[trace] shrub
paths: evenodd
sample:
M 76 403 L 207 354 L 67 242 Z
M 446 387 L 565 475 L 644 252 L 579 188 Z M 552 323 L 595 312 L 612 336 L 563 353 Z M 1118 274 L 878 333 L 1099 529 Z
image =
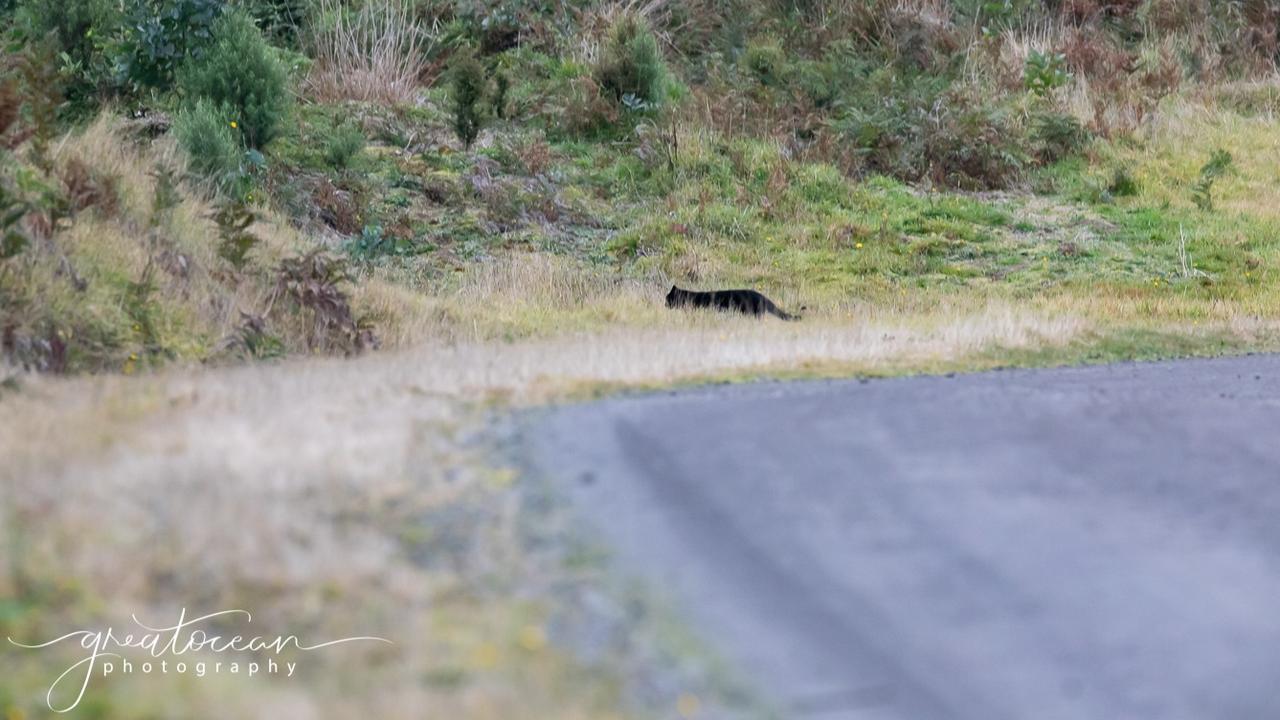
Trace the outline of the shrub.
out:
M 631 109 L 647 109 L 661 104 L 667 81 L 667 71 L 654 34 L 643 20 L 630 13 L 620 17 L 611 27 L 593 72 L 596 81 L 603 90 L 618 102 Z
M 475 4 L 467 19 L 479 43 L 481 53 L 489 56 L 515 47 L 518 41 L 521 27 L 521 3 L 516 0 L 504 0 L 490 7 L 480 3 Z
M 106 217 L 114 217 L 119 210 L 120 198 L 119 176 L 92 168 L 79 157 L 69 157 L 54 171 L 62 183 L 64 205 L 71 215 L 93 208 Z
M 837 100 L 839 92 L 834 73 L 828 64 L 811 61 L 803 61 L 797 65 L 796 76 L 796 85 L 804 97 L 816 107 L 823 108 L 829 107 Z
M 846 110 L 833 126 L 859 149 L 863 172 L 878 173 L 913 182 L 927 177 L 940 184 L 968 189 L 1003 187 L 1016 177 L 1026 161 L 1025 136 L 1010 119 L 1010 109 L 990 101 L 978 89 L 964 86 L 949 89 L 945 79 L 922 76 L 909 77 L 887 69 L 872 74 L 856 93 L 847 96 Z
M 507 99 L 510 87 L 510 76 L 506 71 L 500 69 L 495 73 L 494 82 L 494 89 L 492 99 L 492 106 L 494 115 L 499 119 L 505 119 Z
M 226 3 L 221 0 L 126 0 L 124 32 L 116 49 L 121 80 L 136 87 L 166 88 L 170 86 L 180 65 L 187 61 L 201 58 L 213 38 L 214 27 Z
M 21 222 L 28 210 L 28 206 L 6 188 L 4 183 L 0 181 L 0 261 L 15 256 L 21 252 L 28 246 L 30 241 L 23 229 Z
M 1024 69 L 1024 86 L 1033 93 L 1040 96 L 1045 95 L 1055 88 L 1063 86 L 1070 80 L 1071 76 L 1067 69 L 1067 60 L 1065 55 L 1060 53 L 1042 53 L 1038 51 L 1032 51 L 1026 59 Z
M 0 61 L 8 77 L 3 77 L 3 90 L 0 94 L 0 124 L 1 142 L 6 149 L 17 149 L 23 142 L 30 141 L 30 157 L 36 165 L 47 168 L 49 143 L 57 130 L 58 110 L 64 103 L 63 90 L 56 64 L 56 47 L 49 40 L 28 43 L 21 52 Z
M 213 28 L 213 42 L 203 59 L 193 59 L 184 64 L 179 73 L 179 84 L 190 99 L 205 98 L 215 105 L 227 108 L 246 145 L 251 148 L 261 148 L 278 134 L 287 103 L 285 70 L 253 22 L 247 15 L 238 12 L 222 16 Z
M 370 324 L 354 315 L 344 286 L 351 284 L 352 279 L 345 260 L 317 249 L 301 256 L 286 258 L 281 261 L 276 271 L 276 287 L 272 301 L 282 296 L 291 299 L 298 309 L 310 311 L 312 326 L 308 339 L 309 346 L 314 349 L 339 349 L 351 352 L 377 348 L 379 343 Z
M 584 75 L 566 83 L 563 93 L 563 103 L 561 111 L 557 113 L 556 122 L 549 130 L 553 132 L 563 129 L 571 135 L 590 137 L 603 136 L 614 130 L 621 117 L 619 106 L 609 98 L 605 97 L 598 83 L 589 76 Z
M 416 21 L 405 0 L 369 0 L 357 11 L 348 10 L 340 0 L 321 0 L 321 9 L 313 21 L 310 32 L 311 55 L 316 59 L 307 80 L 308 89 L 319 98 L 332 101 L 344 99 L 390 103 L 411 101 L 434 38 Z
M 920 139 L 931 108 L 938 106 L 944 84 L 927 78 L 908 78 L 887 68 L 872 74 L 848 99 L 845 109 L 833 126 L 857 148 L 867 169 L 873 172 L 911 180 L 919 179 L 924 173 L 920 163 L 923 155 Z
M 369 262 L 383 256 L 404 256 L 411 255 L 418 251 L 411 239 L 399 237 L 385 232 L 381 225 L 366 225 L 361 230 L 358 236 L 345 243 L 344 248 L 350 258 L 363 262 Z
M 275 44 L 285 47 L 297 47 L 299 36 L 299 30 L 307 25 L 311 3 L 307 0 L 242 0 L 242 5 L 269 39 Z
M 338 169 L 345 169 L 350 163 L 365 147 L 366 139 L 360 128 L 350 123 L 340 125 L 326 141 L 325 153 L 326 159 L 332 166 Z
M 781 47 L 775 42 L 754 42 L 747 47 L 743 57 L 744 64 L 762 85 L 774 87 L 781 86 L 785 81 L 787 65 L 786 57 Z
M 205 99 L 200 99 L 193 104 L 180 110 L 174 121 L 173 130 L 180 145 L 189 155 L 191 168 L 197 173 L 222 184 L 238 170 L 241 153 L 241 148 L 227 119 L 230 113 L 227 109 L 220 107 Z
M 365 202 L 359 188 L 347 189 L 337 187 L 327 178 L 323 178 L 312 191 L 310 203 L 314 205 L 321 221 L 341 234 L 350 235 L 360 231 L 361 219 L 364 213 Z
M 1089 133 L 1074 116 L 1060 113 L 1046 113 L 1033 116 L 1031 124 L 1031 137 L 1037 157 L 1042 163 L 1052 163 L 1080 152 L 1089 141 Z
M 106 46 L 122 25 L 123 19 L 116 2 L 109 0 L 64 0 L 60 2 L 45 0 L 20 0 L 16 3 L 15 28 L 28 42 L 52 41 L 65 83 L 64 93 L 68 101 L 76 105 L 83 105 L 109 88 L 114 81 Z
M 167 218 L 171 217 L 172 212 L 180 203 L 182 199 L 179 188 L 177 172 L 167 163 L 159 163 L 151 174 L 155 181 L 152 196 L 152 208 L 149 223 L 151 227 L 159 227 Z
M 1140 190 L 1137 182 L 1125 168 L 1116 168 L 1108 185 L 1107 192 L 1114 197 L 1129 197 L 1136 196 Z
M 478 134 L 482 123 L 482 109 L 479 102 L 484 98 L 486 82 L 484 68 L 470 49 L 464 49 L 456 54 L 452 60 L 450 70 L 450 82 L 454 117 L 453 121 L 455 132 L 466 148 L 470 148 Z
M 924 157 L 928 165 L 928 174 L 937 182 L 966 189 L 981 189 L 1005 187 L 1021 173 L 1026 157 L 1021 143 L 1024 136 L 1012 127 L 1003 108 L 991 106 L 983 96 L 953 91 L 947 94 L 947 106 L 934 121 L 925 124 L 923 135 Z

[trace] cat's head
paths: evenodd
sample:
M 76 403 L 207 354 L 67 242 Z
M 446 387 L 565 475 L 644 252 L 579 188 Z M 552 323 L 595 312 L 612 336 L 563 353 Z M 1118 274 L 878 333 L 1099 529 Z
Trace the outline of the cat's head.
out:
M 679 290 L 674 284 L 666 296 L 666 304 L 668 307 L 672 307 L 676 305 L 678 301 Z

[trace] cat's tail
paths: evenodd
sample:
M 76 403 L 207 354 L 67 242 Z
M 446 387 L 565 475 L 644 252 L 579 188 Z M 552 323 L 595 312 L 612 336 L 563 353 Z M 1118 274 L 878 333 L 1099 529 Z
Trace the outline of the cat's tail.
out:
M 788 313 L 778 308 L 774 307 L 775 308 L 770 308 L 770 312 L 779 318 L 785 321 L 798 321 L 802 319 L 802 316 Z

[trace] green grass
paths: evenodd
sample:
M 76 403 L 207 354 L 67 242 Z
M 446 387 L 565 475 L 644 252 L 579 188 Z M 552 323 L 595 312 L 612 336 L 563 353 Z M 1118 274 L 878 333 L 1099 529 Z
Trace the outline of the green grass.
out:
M 291 173 L 323 175 L 360 198 L 361 225 L 378 228 L 412 247 L 418 274 L 519 249 L 566 255 L 613 266 L 618 273 L 661 272 L 678 282 L 700 286 L 750 285 L 798 299 L 810 307 L 841 306 L 853 299 L 882 302 L 906 293 L 942 298 L 964 296 L 1032 297 L 1051 291 L 1088 294 L 1099 291 L 1157 298 L 1169 293 L 1204 302 L 1232 300 L 1257 289 L 1264 259 L 1276 251 L 1269 239 L 1273 222 L 1228 208 L 1210 214 L 1153 191 L 1141 170 L 1137 197 L 1114 197 L 1106 188 L 1117 168 L 1130 168 L 1141 147 L 1115 143 L 1087 158 L 1072 158 L 1032 174 L 1030 182 L 1041 194 L 968 194 L 920 191 L 884 176 L 853 182 L 832 165 L 787 159 L 774 141 L 725 137 L 684 125 L 669 166 L 660 137 L 622 142 L 587 142 L 546 136 L 524 124 L 492 123 L 474 156 L 449 146 L 445 97 L 433 92 L 420 107 L 392 112 L 374 107 L 309 105 L 298 108 L 297 130 L 272 146 L 273 158 Z M 347 171 L 329 167 L 315 142 L 355 116 L 379 130 L 370 133 L 370 146 Z M 547 160 L 538 177 L 527 175 L 523 154 L 540 143 Z M 398 144 L 413 137 L 437 138 L 404 154 Z M 1231 204 L 1233 178 L 1220 182 L 1221 202 Z M 1190 262 L 1184 274 L 1181 253 L 1183 237 Z M 1185 176 L 1194 159 L 1181 164 Z
M 645 142 L 609 143 L 546 139 L 538 132 L 507 123 L 490 128 L 491 142 L 476 154 L 498 163 L 485 170 L 501 197 L 485 199 L 471 185 L 477 161 L 433 147 L 408 158 L 373 151 L 364 175 L 381 201 L 370 206 L 371 217 L 415 216 L 423 222 L 415 227 L 431 244 L 420 262 L 429 266 L 440 256 L 469 262 L 510 251 L 529 250 L 572 256 L 623 275 L 661 273 L 679 283 L 701 287 L 752 286 L 821 312 L 863 302 L 909 308 L 979 298 L 1030 299 L 1052 294 L 1069 310 L 1073 296 L 1086 303 L 1098 297 L 1123 300 L 1128 307 L 1118 313 L 1147 321 L 1166 312 L 1169 323 L 1213 315 L 1206 307 L 1221 302 L 1264 304 L 1267 258 L 1276 255 L 1272 220 L 1232 209 L 1232 182 L 1221 182 L 1222 209 L 1211 213 L 1142 189 L 1135 197 L 1115 197 L 1104 190 L 1118 167 L 1130 168 L 1139 145 L 1116 144 L 1086 158 L 1072 158 L 1033 174 L 1028 180 L 1040 193 L 970 194 L 920 191 L 885 176 L 853 181 L 831 165 L 787 159 L 776 142 L 726 137 L 682 125 L 672 165 Z M 518 152 L 534 142 L 544 143 L 549 164 L 537 181 L 524 174 Z M 415 189 L 431 183 L 446 187 L 447 207 L 431 207 Z M 438 132 L 444 120 L 439 111 L 423 110 L 419 132 Z M 539 208 L 553 202 L 560 217 L 548 221 Z M 1184 271 L 1181 251 L 1184 239 L 1188 262 Z

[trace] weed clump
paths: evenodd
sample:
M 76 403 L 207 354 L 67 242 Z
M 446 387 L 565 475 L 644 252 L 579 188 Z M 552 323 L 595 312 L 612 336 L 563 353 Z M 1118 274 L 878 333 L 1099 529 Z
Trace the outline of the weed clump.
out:
M 450 80 L 453 109 L 453 125 L 456 135 L 466 148 L 470 148 L 478 135 L 483 122 L 483 109 L 481 102 L 485 95 L 486 79 L 483 66 L 470 49 L 464 49 L 454 56 L 450 70 Z
M 1038 160 L 1043 163 L 1053 163 L 1082 151 L 1090 139 L 1090 134 L 1073 115 L 1050 112 L 1034 116 L 1031 123 L 1031 139 Z
M 1038 96 L 1044 96 L 1056 88 L 1064 86 L 1071 79 L 1071 75 L 1067 68 L 1067 59 L 1065 54 L 1059 53 L 1044 53 L 1033 50 L 1028 56 L 1025 62 L 1024 75 L 1024 84 L 1027 90 Z
M 344 287 L 352 282 L 346 261 L 316 248 L 305 255 L 283 259 L 276 270 L 275 298 L 285 297 L 293 301 L 298 308 L 310 311 L 312 325 L 308 341 L 313 349 L 338 349 L 350 352 L 376 348 L 379 344 L 371 326 L 355 316 Z
M 662 103 L 667 81 L 667 69 L 661 55 L 657 40 L 647 23 L 633 14 L 623 14 L 610 28 L 593 73 L 594 78 L 602 90 L 620 104 L 632 110 L 645 110 L 656 107 Z
M 261 239 L 249 229 L 257 220 L 255 213 L 244 203 L 236 201 L 225 201 L 217 209 L 213 216 L 218 229 L 219 241 L 217 249 L 218 256 L 229 263 L 238 272 L 243 271 L 248 261 L 248 253 L 261 243 Z
M 1115 169 L 1107 188 L 1108 193 L 1115 197 L 1130 197 L 1137 196 L 1139 192 L 1139 185 L 1128 170 L 1122 167 Z
M 366 139 L 360 128 L 351 123 L 345 123 L 334 130 L 333 134 L 326 140 L 325 149 L 325 157 L 327 162 L 336 169 L 344 169 L 348 167 L 353 159 L 362 152 L 366 144 Z
M 1233 158 L 1226 150 L 1218 149 L 1213 152 L 1209 160 L 1201 167 L 1197 181 L 1193 185 L 1191 190 L 1193 203 L 1201 210 L 1208 212 L 1213 210 L 1212 187 L 1216 180 L 1227 172 L 1233 164 Z
M 785 80 L 787 69 L 786 56 L 781 47 L 775 42 L 759 42 L 749 45 L 743 57 L 744 64 L 760 83 L 766 86 L 775 87 L 782 85 Z
M 492 108 L 494 116 L 500 120 L 505 119 L 507 115 L 506 110 L 511 81 L 509 73 L 504 70 L 500 70 L 495 73 L 494 80 L 494 88 L 491 100 Z
M 856 161 L 861 172 L 887 175 L 913 181 L 926 179 L 943 186 L 982 189 L 1004 187 L 1021 174 L 1028 160 L 1024 134 L 1018 130 L 1007 107 L 990 103 L 975 88 L 949 88 L 945 80 L 924 78 L 909 79 L 893 74 L 878 74 L 851 102 L 832 128 L 857 148 Z

